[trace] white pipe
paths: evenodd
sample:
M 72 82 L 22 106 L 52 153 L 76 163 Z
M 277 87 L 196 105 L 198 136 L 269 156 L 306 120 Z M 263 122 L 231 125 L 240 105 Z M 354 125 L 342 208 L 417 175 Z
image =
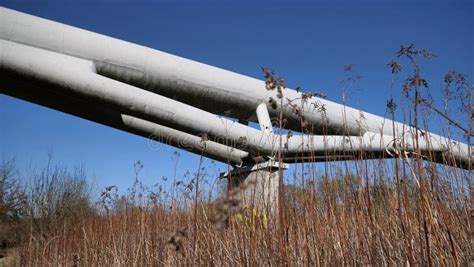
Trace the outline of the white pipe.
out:
M 23 82 L 11 76 L 7 79 L 2 79 L 2 85 L 0 92 L 40 105 L 64 112 L 79 117 L 131 133 L 194 153 L 200 155 L 216 160 L 238 166 L 243 164 L 245 160 L 250 160 L 249 153 L 235 148 L 230 147 L 167 127 L 125 114 L 124 114 L 90 101 L 85 102 L 73 97 L 69 97 L 52 93 L 53 86 L 49 84 L 46 88 L 41 86 L 36 82 Z M 156 144 L 149 143 L 151 149 L 157 149 Z M 40 89 L 42 94 L 37 94 Z
M 257 107 L 256 112 L 257 117 L 260 127 L 260 129 L 264 132 L 268 133 L 269 134 L 273 133 L 273 129 L 272 124 L 269 113 L 268 112 L 267 105 L 264 103 L 262 103 Z

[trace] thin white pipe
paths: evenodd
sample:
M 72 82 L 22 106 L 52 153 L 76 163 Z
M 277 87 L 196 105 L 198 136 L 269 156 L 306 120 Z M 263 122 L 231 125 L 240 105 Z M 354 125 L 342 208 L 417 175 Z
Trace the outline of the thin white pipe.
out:
M 268 133 L 269 134 L 273 133 L 272 123 L 268 112 L 267 105 L 264 103 L 262 103 L 257 107 L 256 112 L 257 117 L 260 127 L 260 129 L 264 132 Z

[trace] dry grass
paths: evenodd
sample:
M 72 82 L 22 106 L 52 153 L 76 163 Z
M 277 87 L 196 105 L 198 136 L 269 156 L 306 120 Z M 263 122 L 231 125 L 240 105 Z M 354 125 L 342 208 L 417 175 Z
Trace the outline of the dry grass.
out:
M 455 193 L 447 191 L 430 194 L 421 201 L 418 187 L 407 184 L 397 186 L 388 182 L 375 187 L 355 189 L 354 180 L 346 175 L 307 185 L 304 190 L 299 187 L 288 188 L 284 222 L 272 217 L 267 223 L 243 211 L 237 212 L 252 219 L 250 223 L 234 215 L 222 215 L 231 207 L 221 208 L 225 200 L 213 205 L 199 202 L 196 213 L 192 210 L 164 210 L 157 206 L 141 207 L 130 207 L 116 214 L 88 216 L 74 222 L 69 221 L 57 226 L 56 233 L 31 233 L 18 250 L 22 265 L 105 266 L 206 265 L 226 266 L 245 265 L 279 265 L 285 263 L 296 265 L 425 265 L 430 262 L 436 265 L 467 265 L 469 260 L 468 214 L 464 211 L 461 199 L 452 198 Z M 229 223 L 223 227 L 219 222 L 223 216 L 229 218 Z M 283 245 L 285 258 L 282 258 L 281 247 Z M 430 241 L 426 245 L 425 238 L 427 234 Z M 278 238 L 283 231 L 284 239 Z

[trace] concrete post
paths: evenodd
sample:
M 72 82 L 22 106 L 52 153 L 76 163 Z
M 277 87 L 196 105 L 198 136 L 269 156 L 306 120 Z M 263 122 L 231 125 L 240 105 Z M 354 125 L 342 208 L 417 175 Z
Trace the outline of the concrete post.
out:
M 257 210 L 258 213 L 271 214 L 276 214 L 278 210 L 278 198 L 279 182 L 278 171 L 279 163 L 271 160 L 266 162 L 260 163 L 246 167 L 240 168 L 221 174 L 222 177 L 228 179 L 228 190 L 235 190 L 236 194 L 240 201 L 241 206 L 246 206 Z M 287 169 L 287 164 L 282 164 L 282 169 Z

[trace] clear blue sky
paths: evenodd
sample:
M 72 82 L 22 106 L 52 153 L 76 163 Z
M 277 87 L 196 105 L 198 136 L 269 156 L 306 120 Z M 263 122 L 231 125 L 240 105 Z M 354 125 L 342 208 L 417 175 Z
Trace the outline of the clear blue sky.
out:
M 0 4 L 6 7 L 147 46 L 261 79 L 260 66 L 272 67 L 286 79 L 291 88 L 299 84 L 305 89 L 327 92 L 330 100 L 341 101 L 340 80 L 344 77 L 343 66 L 350 63 L 355 64 L 356 73 L 364 76 L 349 93 L 349 104 L 376 114 L 383 115 L 388 97 L 391 75 L 386 65 L 392 59 L 400 44 L 414 43 L 417 47 L 429 49 L 438 55 L 437 59 L 422 65 L 434 91 L 440 93 L 443 74 L 452 69 L 468 74 L 471 82 L 473 75 L 473 1 L 313 1 L 317 3 L 292 1 L 272 3 L 262 2 L 250 4 L 239 1 L 190 1 L 183 3 L 176 1 L 130 2 L 110 1 L 3 1 Z M 96 180 L 95 185 L 100 188 L 113 184 L 123 188 L 131 184 L 134 161 L 141 160 L 145 166 L 142 176 L 147 184 L 156 183 L 161 176 L 172 176 L 173 170 L 170 158 L 174 148 L 150 149 L 146 139 L 2 95 L 0 95 L 0 140 L 1 156 L 4 160 L 15 157 L 21 170 L 30 164 L 39 168 L 46 162 L 48 152 L 52 150 L 55 161 L 67 166 L 84 165 L 88 174 Z M 195 171 L 200 157 L 180 150 L 179 172 Z M 222 171 L 226 166 L 217 165 Z

